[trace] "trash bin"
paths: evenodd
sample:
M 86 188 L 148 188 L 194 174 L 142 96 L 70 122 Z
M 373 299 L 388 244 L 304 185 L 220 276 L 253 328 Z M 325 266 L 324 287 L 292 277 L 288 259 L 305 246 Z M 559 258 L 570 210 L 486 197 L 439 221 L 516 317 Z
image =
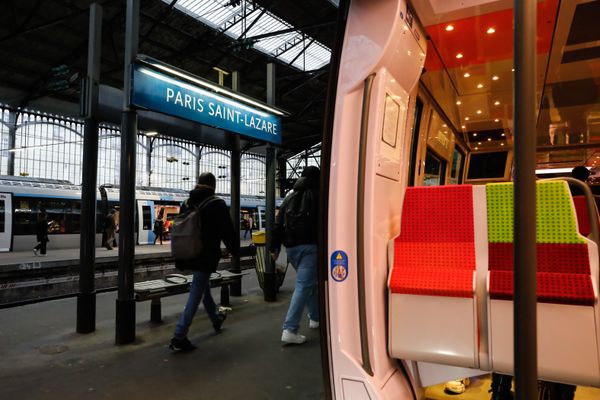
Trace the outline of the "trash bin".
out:
M 267 259 L 270 255 L 266 248 L 266 236 L 265 231 L 252 232 L 252 242 L 256 248 L 255 263 L 255 267 L 259 284 L 264 291 L 264 277 Z M 277 263 L 275 267 L 277 279 L 277 290 L 282 286 L 287 271 L 288 263 L 284 265 Z

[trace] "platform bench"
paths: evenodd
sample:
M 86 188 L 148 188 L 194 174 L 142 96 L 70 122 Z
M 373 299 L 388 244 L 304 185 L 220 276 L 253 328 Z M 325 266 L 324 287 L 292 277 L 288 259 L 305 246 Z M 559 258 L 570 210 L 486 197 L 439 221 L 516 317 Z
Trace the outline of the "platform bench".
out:
M 138 302 L 151 300 L 151 311 L 150 320 L 157 323 L 162 322 L 161 303 L 161 298 L 184 293 L 189 292 L 191 283 L 193 279 L 193 275 L 170 274 L 163 279 L 152 280 L 148 281 L 135 283 L 134 286 L 135 300 Z M 230 307 L 229 294 L 229 285 L 240 280 L 246 273 L 235 273 L 223 270 L 211 274 L 210 283 L 210 288 L 221 287 L 221 293 L 220 306 L 225 307 Z

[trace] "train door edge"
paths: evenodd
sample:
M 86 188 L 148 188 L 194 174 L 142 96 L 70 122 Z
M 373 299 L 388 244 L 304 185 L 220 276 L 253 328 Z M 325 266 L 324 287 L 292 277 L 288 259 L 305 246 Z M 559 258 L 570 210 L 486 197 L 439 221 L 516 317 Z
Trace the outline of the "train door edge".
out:
M 11 248 L 12 234 L 12 193 L 0 193 L 0 252 L 9 252 Z
M 154 202 L 147 200 L 137 200 L 138 224 L 138 244 L 141 245 L 146 244 L 150 244 L 154 242 L 154 234 L 153 230 L 154 218 Z

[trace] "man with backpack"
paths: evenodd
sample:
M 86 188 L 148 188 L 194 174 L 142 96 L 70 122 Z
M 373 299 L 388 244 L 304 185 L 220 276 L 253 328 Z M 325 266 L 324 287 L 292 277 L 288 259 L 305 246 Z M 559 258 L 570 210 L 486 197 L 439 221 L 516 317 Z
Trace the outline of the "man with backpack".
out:
M 220 244 L 222 240 L 231 254 L 238 255 L 239 240 L 236 236 L 233 225 L 225 201 L 215 195 L 216 179 L 212 173 L 204 173 L 198 177 L 196 188 L 190 192 L 190 197 L 183 205 L 180 214 L 173 223 L 171 240 L 173 256 L 178 269 L 186 269 L 193 270 L 193 277 L 187 302 L 176 326 L 174 336 L 171 340 L 170 349 L 177 351 L 188 351 L 196 348 L 186 336 L 201 299 L 215 331 L 219 333 L 226 315 L 217 313 L 216 305 L 211 295 L 209 283 L 211 273 L 216 271 L 221 254 Z
M 281 341 L 287 344 L 301 344 L 306 341 L 306 337 L 298 333 L 300 321 L 304 308 L 308 307 L 309 327 L 313 329 L 319 328 L 319 311 L 317 277 L 317 252 L 319 197 L 319 187 L 320 169 L 314 166 L 309 166 L 304 169 L 301 176 L 294 185 L 293 192 L 284 199 L 276 219 L 273 234 L 273 244 L 270 250 L 274 262 L 278 257 L 281 245 L 285 245 L 288 259 L 297 273 L 295 289 L 291 301 L 283 326 Z

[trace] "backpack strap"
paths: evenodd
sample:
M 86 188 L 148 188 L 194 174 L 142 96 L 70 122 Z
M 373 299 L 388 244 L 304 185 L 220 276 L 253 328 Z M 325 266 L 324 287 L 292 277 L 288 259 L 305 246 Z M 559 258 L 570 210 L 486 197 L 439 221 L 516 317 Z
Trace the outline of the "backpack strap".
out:
M 201 202 L 199 205 L 195 206 L 197 210 L 201 210 L 211 203 L 218 200 L 222 200 L 218 197 L 219 196 L 214 195 L 210 196 Z

